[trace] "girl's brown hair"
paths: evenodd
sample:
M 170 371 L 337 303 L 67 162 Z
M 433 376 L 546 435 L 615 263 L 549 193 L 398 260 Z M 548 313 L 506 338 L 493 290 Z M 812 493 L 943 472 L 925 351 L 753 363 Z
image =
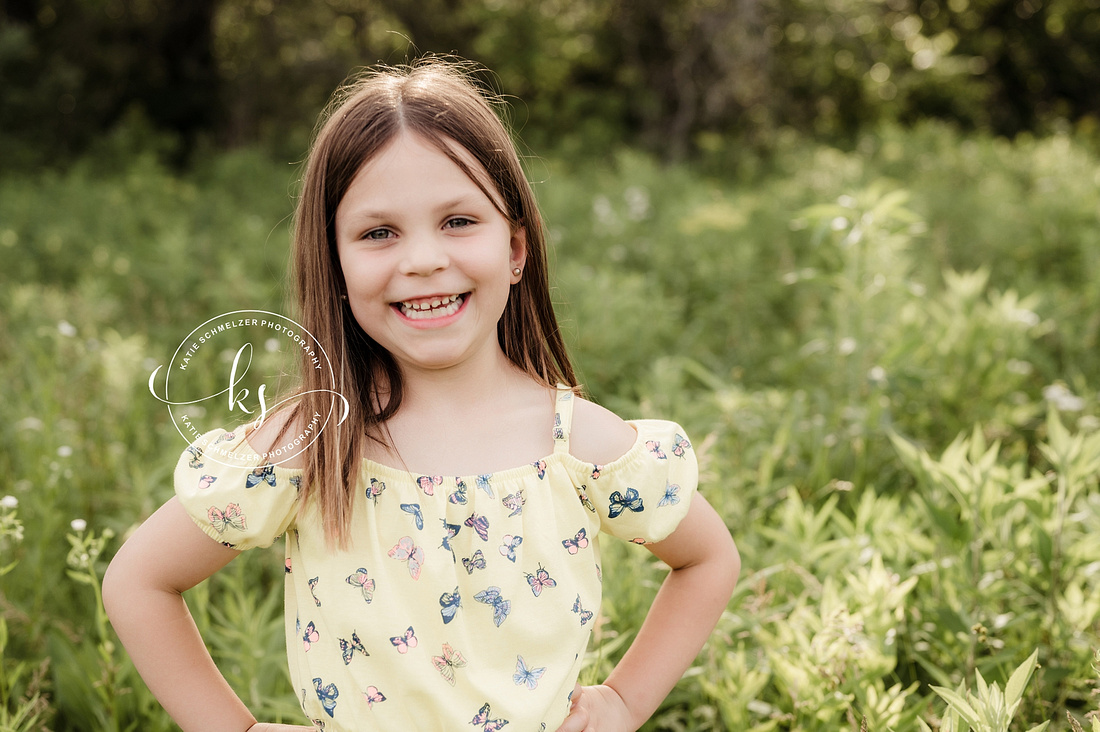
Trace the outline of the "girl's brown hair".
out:
M 343 299 L 344 279 L 337 252 L 334 222 L 337 207 L 359 170 L 401 132 L 412 132 L 439 148 L 478 185 L 514 229 L 525 228 L 527 252 L 522 280 L 512 288 L 497 330 L 500 346 L 511 361 L 542 384 L 575 386 L 575 378 L 555 317 L 549 291 L 544 225 L 509 132 L 472 79 L 469 64 L 432 58 L 395 68 L 374 69 L 338 90 L 322 115 L 307 162 L 295 222 L 293 253 L 294 286 L 301 324 L 319 340 L 333 361 L 338 390 L 351 404 L 347 421 L 338 427 L 327 372 L 318 371 L 303 354 L 301 396 L 289 424 L 307 423 L 313 413 L 332 416 L 304 457 L 301 506 L 317 498 L 327 536 L 341 546 L 347 543 L 353 502 L 359 479 L 365 438 L 381 439 L 383 423 L 398 411 L 402 400 L 402 378 L 394 358 L 361 329 Z M 451 147 L 456 143 L 475 159 L 497 190 L 486 190 L 484 179 Z

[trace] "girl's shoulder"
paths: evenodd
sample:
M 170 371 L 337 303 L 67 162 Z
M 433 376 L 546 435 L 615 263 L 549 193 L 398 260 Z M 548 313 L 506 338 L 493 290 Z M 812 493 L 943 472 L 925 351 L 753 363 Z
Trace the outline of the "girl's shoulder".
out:
M 288 469 L 302 469 L 304 465 L 303 455 L 305 442 L 300 440 L 295 445 L 295 439 L 303 430 L 307 423 L 292 407 L 278 411 L 266 417 L 258 428 L 248 428 L 245 439 L 250 447 L 260 454 L 273 454 L 279 449 L 279 466 Z
M 698 482 L 698 466 L 690 441 L 681 426 L 674 422 L 656 419 L 623 420 L 612 412 L 582 399 L 574 399 L 572 429 L 569 435 L 569 451 L 571 458 L 562 461 L 584 506 L 598 517 L 601 531 L 638 543 L 658 542 L 667 537 L 686 514 Z
M 626 454 L 635 445 L 637 438 L 637 432 L 633 426 L 608 409 L 582 398 L 574 398 L 574 403 L 569 448 L 569 453 L 582 462 L 602 465 L 611 463 Z

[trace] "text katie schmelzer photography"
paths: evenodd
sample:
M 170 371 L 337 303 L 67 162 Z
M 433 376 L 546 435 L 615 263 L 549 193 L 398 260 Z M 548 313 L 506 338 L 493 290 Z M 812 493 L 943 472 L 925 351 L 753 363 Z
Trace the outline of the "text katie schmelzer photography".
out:
M 166 369 L 161 364 L 149 375 L 149 392 L 166 406 L 179 435 L 189 444 L 212 428 L 247 421 L 255 428 L 263 424 L 268 414 L 300 394 L 272 403 L 268 383 L 285 375 L 288 357 L 296 364 L 328 374 L 328 388 L 322 390 L 333 395 L 332 407 L 341 404 L 337 424 L 342 423 L 348 414 L 348 401 L 335 390 L 335 379 L 328 355 L 311 333 L 291 318 L 265 311 L 250 310 L 227 313 L 211 318 L 190 332 L 179 345 Z M 331 409 L 328 414 L 316 412 L 299 433 L 260 456 L 276 464 L 304 446 L 311 445 L 333 416 Z M 231 463 L 254 460 L 256 455 L 212 449 L 211 459 Z M 163 370 L 164 384 L 158 389 L 156 381 Z M 187 407 L 186 414 L 176 414 L 172 408 Z M 261 373 L 248 374 L 254 364 L 259 366 Z M 260 349 L 253 347 L 253 341 L 263 345 Z

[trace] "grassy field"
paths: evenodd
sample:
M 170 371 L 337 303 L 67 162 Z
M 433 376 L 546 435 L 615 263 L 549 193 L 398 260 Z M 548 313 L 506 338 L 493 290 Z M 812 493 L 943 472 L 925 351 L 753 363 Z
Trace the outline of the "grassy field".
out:
M 1097 707 L 1100 624 L 1100 403 L 1100 158 L 1086 142 L 1068 136 L 1007 142 L 930 126 L 865 136 L 851 152 L 785 139 L 771 158 L 731 174 L 701 166 L 667 168 L 625 149 L 609 163 L 532 158 L 529 167 L 552 232 L 555 297 L 576 363 L 592 396 L 627 417 L 664 416 L 684 423 L 699 449 L 704 489 L 738 540 L 745 566 L 741 585 L 711 641 L 647 729 L 678 730 L 949 730 L 1068 729 Z M 0 730 L 173 730 L 137 677 L 103 616 L 98 589 L 104 566 L 127 533 L 171 494 L 170 474 L 181 447 L 167 414 L 146 390 L 149 374 L 197 323 L 234 309 L 285 310 L 282 291 L 296 167 L 249 150 L 217 155 L 183 176 L 166 171 L 151 155 L 122 150 L 88 157 L 66 172 L 0 177 L 0 476 Z M 281 549 L 249 553 L 187 597 L 218 663 L 257 716 L 297 721 L 281 636 Z M 639 623 L 662 575 L 646 551 L 607 541 L 604 608 L 585 676 L 596 680 L 613 664 Z

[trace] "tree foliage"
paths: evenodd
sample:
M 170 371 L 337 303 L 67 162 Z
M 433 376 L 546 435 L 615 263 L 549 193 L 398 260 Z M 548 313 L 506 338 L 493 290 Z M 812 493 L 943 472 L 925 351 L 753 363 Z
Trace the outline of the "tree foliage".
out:
M 492 85 L 519 101 L 514 112 L 529 141 L 540 146 L 574 143 L 597 151 L 616 141 L 640 144 L 674 159 L 733 145 L 770 146 L 778 128 L 790 127 L 830 139 L 849 139 L 868 124 L 889 118 L 907 123 L 932 116 L 1002 135 L 1045 130 L 1059 119 L 1095 125 L 1100 106 L 1100 0 L 546 0 L 537 4 L 516 0 L 227 0 L 8 0 L 0 5 L 0 147 L 9 161 L 65 160 L 136 111 L 157 129 L 172 132 L 184 151 L 201 138 L 222 146 L 263 140 L 300 150 L 319 108 L 352 68 L 377 62 L 401 63 L 424 53 L 452 53 L 480 62 L 493 71 Z

